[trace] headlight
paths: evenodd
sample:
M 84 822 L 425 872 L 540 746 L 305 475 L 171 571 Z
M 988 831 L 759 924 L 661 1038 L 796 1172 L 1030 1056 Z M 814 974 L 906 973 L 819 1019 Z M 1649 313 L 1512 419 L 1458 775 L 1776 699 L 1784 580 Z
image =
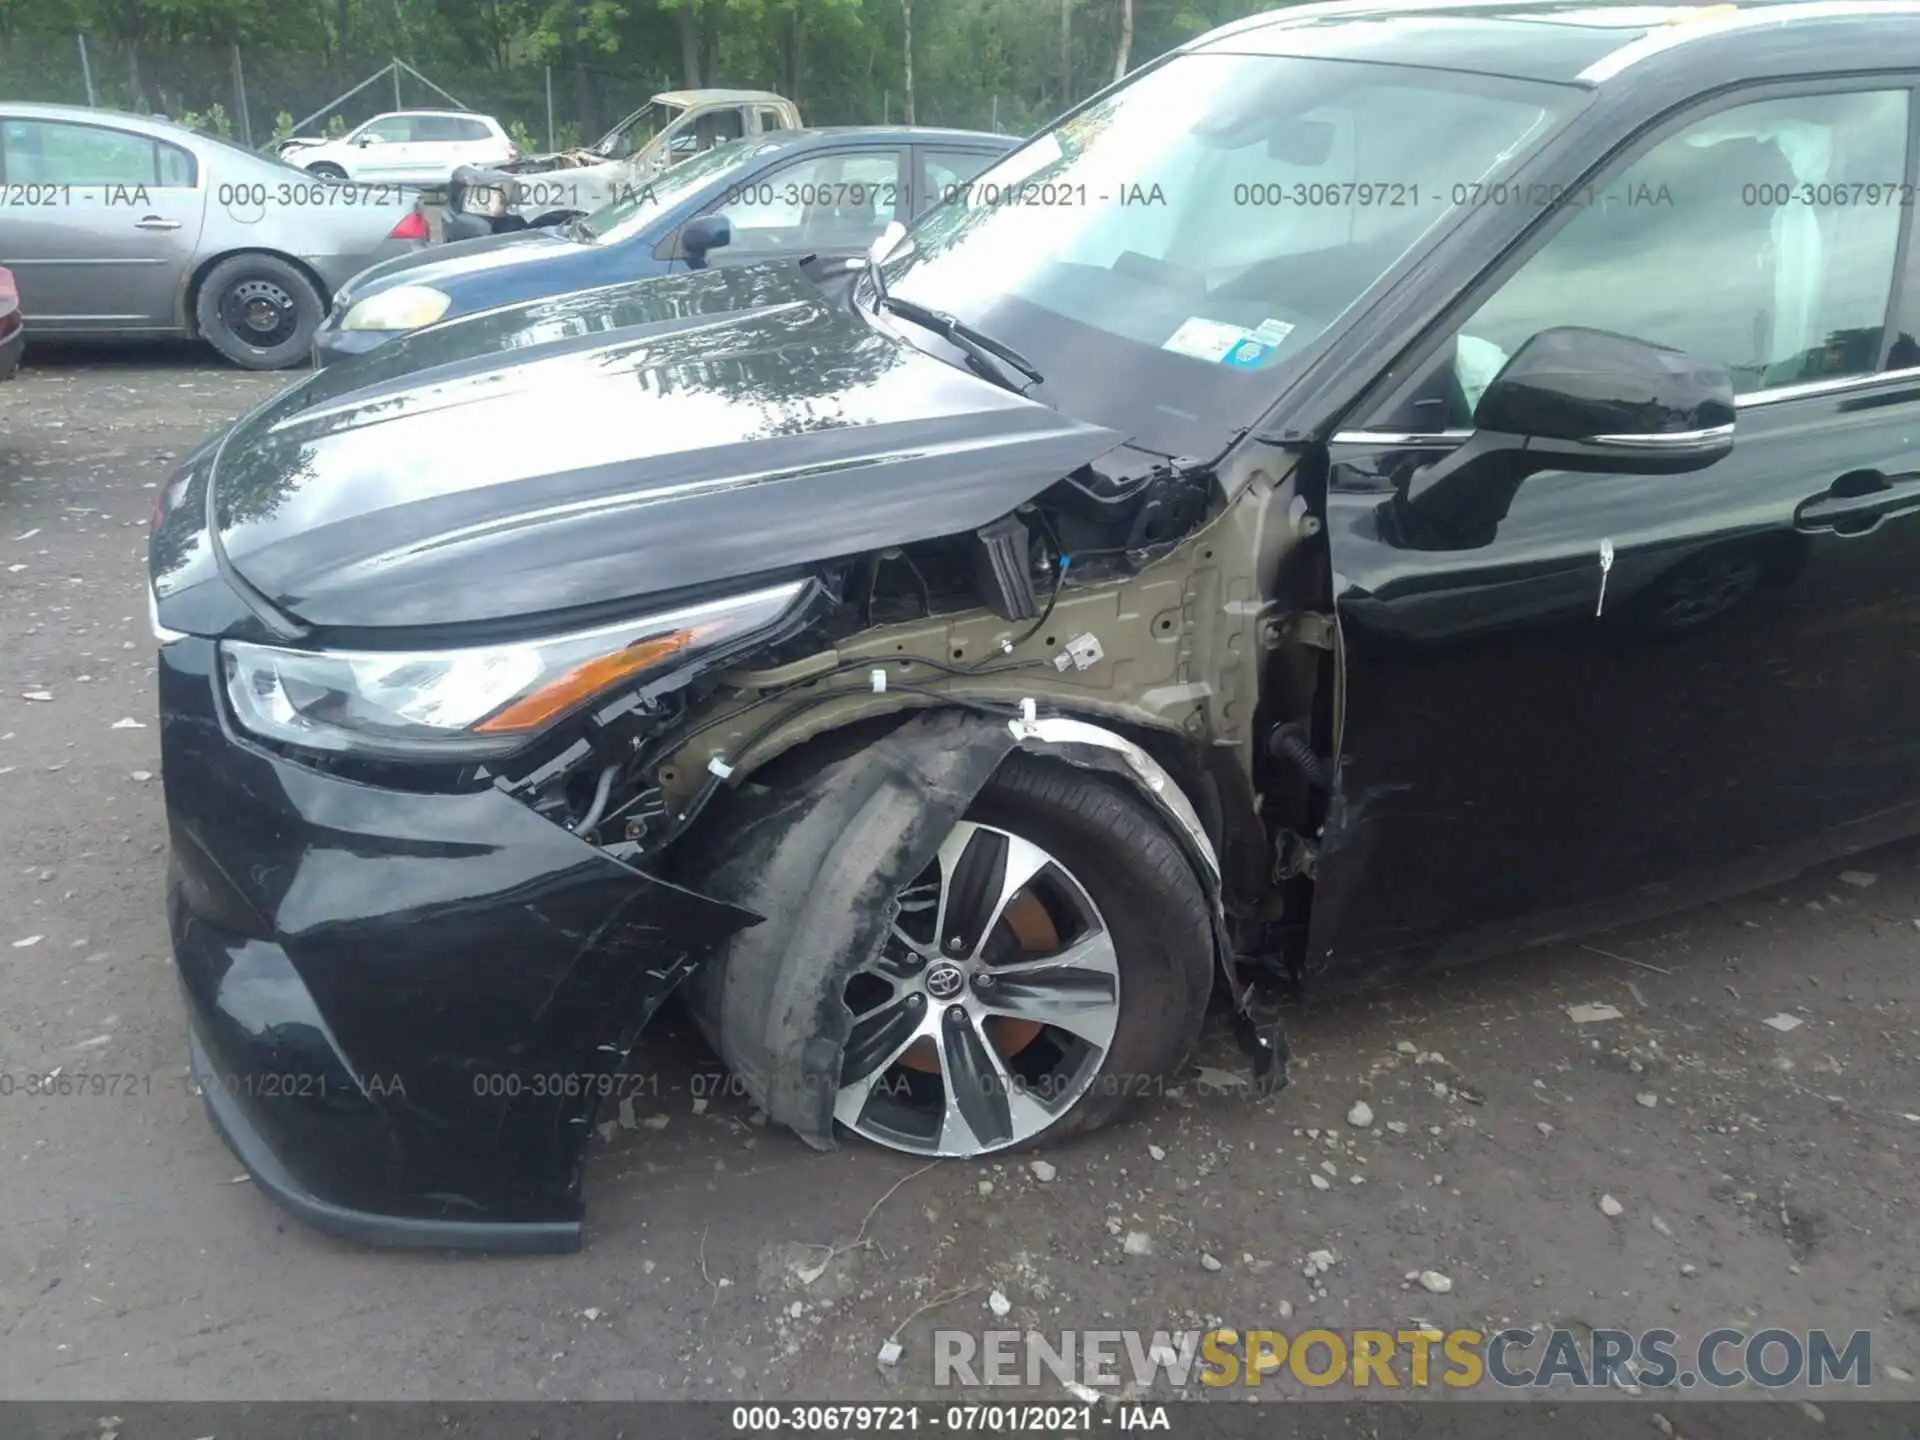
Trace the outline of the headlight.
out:
M 439 319 L 451 305 L 451 298 L 441 291 L 425 286 L 401 286 L 360 300 L 349 308 L 342 322 L 342 329 L 350 331 L 403 331 L 422 327 Z
M 243 728 L 268 739 L 319 750 L 407 756 L 463 758 L 512 752 L 545 727 L 607 690 L 673 658 L 760 630 L 780 618 L 807 586 L 803 580 L 601 628 L 536 640 L 433 651 L 299 651 L 232 641 L 221 643 L 227 694 Z

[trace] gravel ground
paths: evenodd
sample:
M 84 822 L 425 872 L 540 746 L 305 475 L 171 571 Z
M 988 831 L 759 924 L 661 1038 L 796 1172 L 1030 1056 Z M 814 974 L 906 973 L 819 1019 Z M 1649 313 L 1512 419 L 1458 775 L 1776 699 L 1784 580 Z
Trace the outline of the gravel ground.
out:
M 163 820 L 142 583 L 145 529 L 156 483 L 200 437 L 288 381 L 216 368 L 192 350 L 38 356 L 0 398 L 0 1068 L 134 1076 L 131 1095 L 0 1097 L 0 1396 L 12 1398 L 863 1398 L 928 1392 L 934 1327 L 1139 1328 L 1560 1324 L 1702 1333 L 1720 1324 L 1872 1330 L 1877 1396 L 1920 1398 L 1920 1246 L 1911 1181 L 1920 1128 L 1915 1061 L 1920 845 L 1900 847 L 1741 901 L 1296 1014 L 1294 1086 L 1258 1103 L 1228 1083 L 1241 1061 L 1224 1034 L 1210 1036 L 1201 1073 L 1121 1127 L 1056 1153 L 1046 1181 L 1024 1159 L 934 1168 L 866 1147 L 822 1155 L 759 1125 L 686 1025 L 670 1019 L 644 1051 L 651 1093 L 609 1124 L 588 1172 L 588 1248 L 563 1258 L 455 1258 L 367 1253 L 301 1229 L 246 1185 L 184 1083 L 183 1030 L 162 920 Z M 1576 1024 L 1569 1006 L 1615 1006 L 1618 1018 Z M 897 1330 L 904 1357 L 883 1371 L 875 1354 Z M 1452 1281 L 1439 1295 L 1406 1276 L 1431 1269 Z

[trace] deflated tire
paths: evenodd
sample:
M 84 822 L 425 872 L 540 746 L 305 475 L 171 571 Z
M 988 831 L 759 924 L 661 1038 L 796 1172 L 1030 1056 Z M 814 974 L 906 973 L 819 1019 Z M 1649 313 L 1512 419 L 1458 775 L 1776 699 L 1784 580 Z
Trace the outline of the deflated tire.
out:
M 838 1063 L 819 1079 L 831 1087 L 831 1115 L 841 1128 L 890 1148 L 933 1156 L 967 1156 L 1047 1142 L 1100 1127 L 1160 1090 L 1197 1043 L 1214 969 L 1208 901 L 1186 857 L 1149 806 L 1114 779 L 1056 760 L 1015 752 L 1005 757 L 957 822 L 947 821 L 934 858 L 885 900 L 885 924 L 863 958 L 853 958 L 836 974 Z M 805 967 L 805 952 L 740 946 L 698 981 L 695 1010 L 711 1043 L 754 1091 L 767 1063 L 765 996 L 806 992 L 811 977 L 727 974 L 730 965 Z

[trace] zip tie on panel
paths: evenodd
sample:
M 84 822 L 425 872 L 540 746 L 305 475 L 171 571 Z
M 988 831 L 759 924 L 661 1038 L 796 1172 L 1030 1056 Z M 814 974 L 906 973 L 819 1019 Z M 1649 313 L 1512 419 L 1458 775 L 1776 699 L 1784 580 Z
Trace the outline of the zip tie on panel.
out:
M 1023 721 L 1028 724 L 1034 724 L 1037 720 L 1037 708 L 1036 701 L 1030 697 L 1024 697 L 1021 702 L 1021 712 Z
M 887 687 L 887 674 L 883 668 L 873 668 L 870 673 L 871 686 L 873 693 L 878 694 L 886 693 Z
M 715 755 L 708 763 L 707 768 L 710 773 L 723 780 L 730 778 L 734 771 L 734 767 L 726 762 L 721 758 Z

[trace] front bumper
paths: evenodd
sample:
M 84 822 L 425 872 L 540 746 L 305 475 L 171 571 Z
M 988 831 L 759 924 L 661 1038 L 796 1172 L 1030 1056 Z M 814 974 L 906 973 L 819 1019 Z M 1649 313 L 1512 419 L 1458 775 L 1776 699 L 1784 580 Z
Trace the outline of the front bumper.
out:
M 24 326 L 15 328 L 5 339 L 0 339 L 0 381 L 13 378 L 17 371 L 24 349 L 26 336 Z
M 312 350 L 312 362 L 315 369 L 324 368 L 328 364 L 367 353 L 408 333 L 404 331 L 385 331 L 345 330 L 330 321 L 322 325 L 315 333 Z
M 160 650 L 161 744 L 171 843 L 168 910 L 174 956 L 191 1017 L 191 1063 L 215 1123 L 263 1191 L 306 1223 L 365 1244 L 541 1252 L 578 1248 L 583 1164 L 599 1104 L 618 1089 L 632 1039 L 678 982 L 757 915 L 659 881 L 619 863 L 493 787 L 461 794 L 416 793 L 350 781 L 272 754 L 235 735 L 216 689 L 217 655 L 212 641 L 187 638 Z

